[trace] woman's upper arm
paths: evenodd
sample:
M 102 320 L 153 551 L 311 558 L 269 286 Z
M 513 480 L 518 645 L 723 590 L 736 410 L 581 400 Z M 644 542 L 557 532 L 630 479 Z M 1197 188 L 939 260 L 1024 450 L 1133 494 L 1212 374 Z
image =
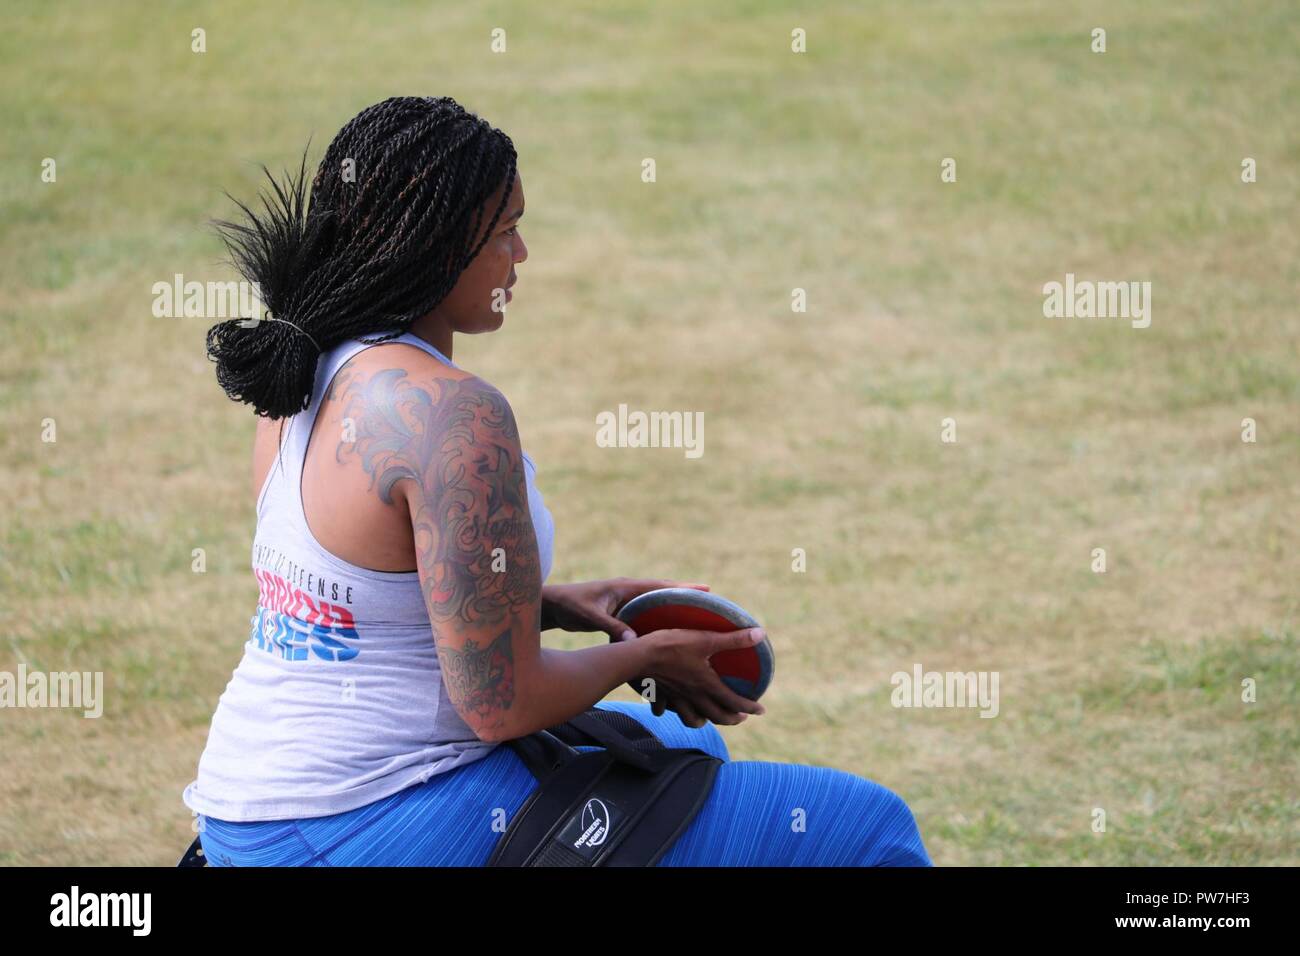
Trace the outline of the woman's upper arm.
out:
M 499 390 L 475 376 L 462 379 L 438 378 L 426 386 L 409 380 L 392 382 L 392 396 L 410 431 L 388 485 L 404 497 L 410 514 L 419 575 L 448 692 L 460 715 L 482 740 L 503 740 L 515 735 L 509 729 L 521 719 L 515 693 L 540 664 L 541 573 L 537 542 L 530 517 L 524 464 L 513 410 Z

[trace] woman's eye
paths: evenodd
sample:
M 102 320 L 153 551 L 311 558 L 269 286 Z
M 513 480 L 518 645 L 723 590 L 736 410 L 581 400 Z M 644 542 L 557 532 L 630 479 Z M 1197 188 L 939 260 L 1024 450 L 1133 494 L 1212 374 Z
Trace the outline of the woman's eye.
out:
M 517 231 L 517 225 L 505 231 L 504 235 L 514 235 Z

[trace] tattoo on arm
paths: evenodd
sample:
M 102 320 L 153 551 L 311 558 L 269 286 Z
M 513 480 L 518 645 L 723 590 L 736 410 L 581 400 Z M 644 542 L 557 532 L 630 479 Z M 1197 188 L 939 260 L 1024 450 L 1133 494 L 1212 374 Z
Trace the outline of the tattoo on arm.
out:
M 500 726 L 514 696 L 512 629 L 535 625 L 541 598 L 541 577 L 537 543 L 528 508 L 525 473 L 514 416 L 502 393 L 478 378 L 413 381 L 403 369 L 385 369 L 368 376 L 340 373 L 336 380 L 354 441 L 341 441 L 336 456 L 341 463 L 356 455 L 382 502 L 393 504 L 392 487 L 406 478 L 421 584 L 445 667 L 444 678 L 460 712 L 477 714 L 486 726 Z M 477 637 L 463 637 L 464 630 L 476 632 Z
M 467 639 L 460 649 L 444 643 L 443 652 L 447 665 L 444 675 L 449 691 L 466 712 L 475 714 L 482 720 L 491 722 L 496 713 L 511 706 L 514 696 L 513 654 L 511 639 L 511 632 L 508 628 L 485 648 L 479 648 L 473 639 Z

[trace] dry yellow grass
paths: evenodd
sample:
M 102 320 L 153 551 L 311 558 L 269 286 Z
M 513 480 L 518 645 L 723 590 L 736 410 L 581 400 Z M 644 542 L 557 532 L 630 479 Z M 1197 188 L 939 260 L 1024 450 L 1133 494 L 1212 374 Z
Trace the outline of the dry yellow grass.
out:
M 1300 320 L 1296 315 L 1300 144 L 1290 117 L 1300 89 L 1297 18 L 1280 3 L 1103 3 L 1084 16 L 1051 3 L 984 4 L 834 3 L 795 13 L 757 2 L 706 15 L 689 4 L 585 5 L 562 23 L 544 11 L 322 4 L 299 16 L 249 2 L 149 7 L 133 18 L 91 3 L 19 14 L 0 42 L 5 116 L 0 319 L 0 588 L 9 613 L 0 666 L 105 671 L 107 703 L 98 721 L 64 711 L 0 711 L 0 863 L 172 864 L 190 835 L 180 791 L 192 777 L 213 707 L 240 654 L 256 592 L 249 570 L 251 414 L 223 398 L 201 353 L 205 321 L 152 318 L 150 284 L 173 275 L 226 278 L 204 219 L 230 212 L 219 190 L 249 195 L 260 161 L 283 166 L 313 133 L 317 151 L 360 106 L 394 93 L 452 94 L 514 137 L 528 189 L 530 254 L 503 330 L 457 344 L 456 359 L 510 396 L 558 529 L 555 581 L 628 574 L 702 580 L 760 615 L 779 654 L 768 716 L 725 731 L 734 757 L 837 765 L 889 785 L 910 801 L 937 864 L 1297 863 L 1297 580 L 1300 575 Z M 1043 319 L 1041 285 L 1065 275 L 1154 282 L 1153 325 Z M 889 676 L 920 661 L 929 670 L 998 670 L 1001 714 L 892 708 Z M 704 411 L 706 454 L 596 447 L 595 415 L 618 407 Z M 491 27 L 508 28 L 509 55 L 487 52 Z M 787 52 L 792 27 L 808 30 L 809 54 Z M 1094 25 L 1108 27 L 1108 53 L 1087 51 Z M 208 28 L 208 54 L 188 52 L 192 27 Z M 942 157 L 958 158 L 958 183 L 938 182 Z M 1242 157 L 1258 159 L 1259 182 L 1239 182 Z M 40 183 L 44 156 L 58 158 L 58 183 Z M 642 157 L 657 158 L 658 182 L 639 182 Z M 808 313 L 789 311 L 793 287 L 808 289 Z M 1107 574 L 1089 571 L 1092 548 L 1107 548 Z M 807 549 L 808 572 L 791 573 L 791 548 Z M 1240 441 L 1242 418 L 1258 421 L 1258 443 Z M 944 417 L 957 420 L 958 442 L 939 442 Z M 56 419 L 58 442 L 41 443 L 42 419 Z M 1245 677 L 1258 680 L 1258 702 L 1239 699 Z M 207 573 L 190 572 L 195 547 L 206 549 Z M 1095 807 L 1107 810 L 1107 833 L 1090 830 Z

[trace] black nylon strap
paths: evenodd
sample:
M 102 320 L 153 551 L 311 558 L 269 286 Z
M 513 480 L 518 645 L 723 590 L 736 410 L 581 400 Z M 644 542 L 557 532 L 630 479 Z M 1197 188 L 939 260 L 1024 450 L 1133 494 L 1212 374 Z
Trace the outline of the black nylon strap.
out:
M 556 769 L 576 756 L 577 752 L 566 743 L 547 731 L 540 731 L 523 737 L 506 741 L 539 781 L 547 779 Z
M 621 712 L 596 708 L 592 708 L 585 712 L 586 716 L 615 729 L 638 750 L 649 751 L 663 749 L 664 745 L 654 733 L 634 718 Z M 603 742 L 583 732 L 572 720 L 549 729 L 551 733 L 572 746 L 598 744 Z
M 650 773 L 654 772 L 656 766 L 644 750 L 639 750 L 620 732 L 607 724 L 603 719 L 592 716 L 591 712 L 575 715 L 568 723 L 597 740 L 610 754 L 623 762 Z M 658 749 L 663 749 L 661 744 Z

